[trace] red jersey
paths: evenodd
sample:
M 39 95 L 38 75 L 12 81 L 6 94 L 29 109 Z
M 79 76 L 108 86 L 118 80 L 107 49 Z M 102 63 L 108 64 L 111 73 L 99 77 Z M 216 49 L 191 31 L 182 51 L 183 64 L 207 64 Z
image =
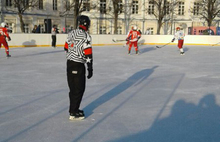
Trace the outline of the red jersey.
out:
M 138 31 L 132 30 L 134 31 L 130 31 L 127 38 L 130 39 L 130 42 L 134 42 L 138 41 L 138 40 L 141 36 L 140 32 Z
M 9 38 L 9 36 L 7 28 L 3 27 L 0 27 L 0 36 L 5 36 Z

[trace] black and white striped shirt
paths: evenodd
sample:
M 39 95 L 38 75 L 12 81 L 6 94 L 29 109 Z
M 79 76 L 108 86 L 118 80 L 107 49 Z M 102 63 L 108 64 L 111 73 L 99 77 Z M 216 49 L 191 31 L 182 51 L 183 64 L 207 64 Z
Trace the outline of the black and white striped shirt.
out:
M 68 45 L 68 51 L 66 55 L 67 60 L 69 60 L 82 63 L 86 63 L 91 61 L 92 60 L 92 56 L 88 57 L 85 56 L 84 50 L 88 48 L 92 48 L 91 43 L 91 36 L 84 30 L 79 28 L 79 29 L 72 30 L 68 35 L 66 42 Z

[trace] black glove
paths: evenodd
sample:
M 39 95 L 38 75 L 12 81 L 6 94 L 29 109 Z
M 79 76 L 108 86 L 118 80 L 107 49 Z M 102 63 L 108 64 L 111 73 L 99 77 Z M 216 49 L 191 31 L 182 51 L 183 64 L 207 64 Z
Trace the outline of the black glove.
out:
M 8 37 L 8 41 L 11 41 L 11 39 L 12 38 Z
M 64 51 L 68 52 L 68 48 L 67 50 L 64 46 Z
M 173 38 L 171 42 L 174 42 L 175 38 Z
M 88 69 L 88 73 L 87 78 L 90 79 L 93 75 L 93 69 Z

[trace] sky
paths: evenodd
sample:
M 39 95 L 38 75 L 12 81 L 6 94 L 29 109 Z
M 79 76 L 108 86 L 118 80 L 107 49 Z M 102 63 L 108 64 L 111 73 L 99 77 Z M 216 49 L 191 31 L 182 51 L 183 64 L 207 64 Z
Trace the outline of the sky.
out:
M 114 46 L 93 46 L 94 70 L 93 77 L 86 82 L 86 90 L 80 108 L 84 110 L 86 118 L 80 121 L 70 121 L 68 111 L 69 104 L 67 80 L 66 75 L 66 62 L 65 53 L 62 47 L 55 48 L 47 47 L 13 48 L 10 49 L 11 58 L 6 59 L 3 46 L 0 50 L 0 142 L 6 142 L 74 142 L 172 142 L 218 142 L 220 138 L 220 71 L 220 64 L 219 60 L 220 50 L 220 46 L 192 46 L 188 45 L 184 46 L 185 55 L 180 55 L 176 45 L 168 45 L 159 49 L 152 45 L 139 45 L 140 54 L 136 55 L 133 47 L 130 55 L 127 54 L 127 48 L 120 45 Z

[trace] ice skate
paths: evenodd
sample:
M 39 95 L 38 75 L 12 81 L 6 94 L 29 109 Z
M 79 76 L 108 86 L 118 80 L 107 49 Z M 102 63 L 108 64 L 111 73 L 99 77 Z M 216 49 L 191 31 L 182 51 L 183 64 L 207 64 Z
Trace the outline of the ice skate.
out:
M 84 112 L 82 110 L 78 110 L 78 112 L 74 113 L 70 113 L 69 120 L 83 120 L 85 117 Z
M 185 55 L 185 53 L 184 52 L 180 52 L 180 55 Z
M 8 55 L 5 56 L 8 58 L 10 58 L 12 56 L 8 54 Z
M 184 55 L 184 51 L 183 48 L 180 48 L 180 55 Z
M 130 51 L 128 51 L 128 55 L 130 55 Z

